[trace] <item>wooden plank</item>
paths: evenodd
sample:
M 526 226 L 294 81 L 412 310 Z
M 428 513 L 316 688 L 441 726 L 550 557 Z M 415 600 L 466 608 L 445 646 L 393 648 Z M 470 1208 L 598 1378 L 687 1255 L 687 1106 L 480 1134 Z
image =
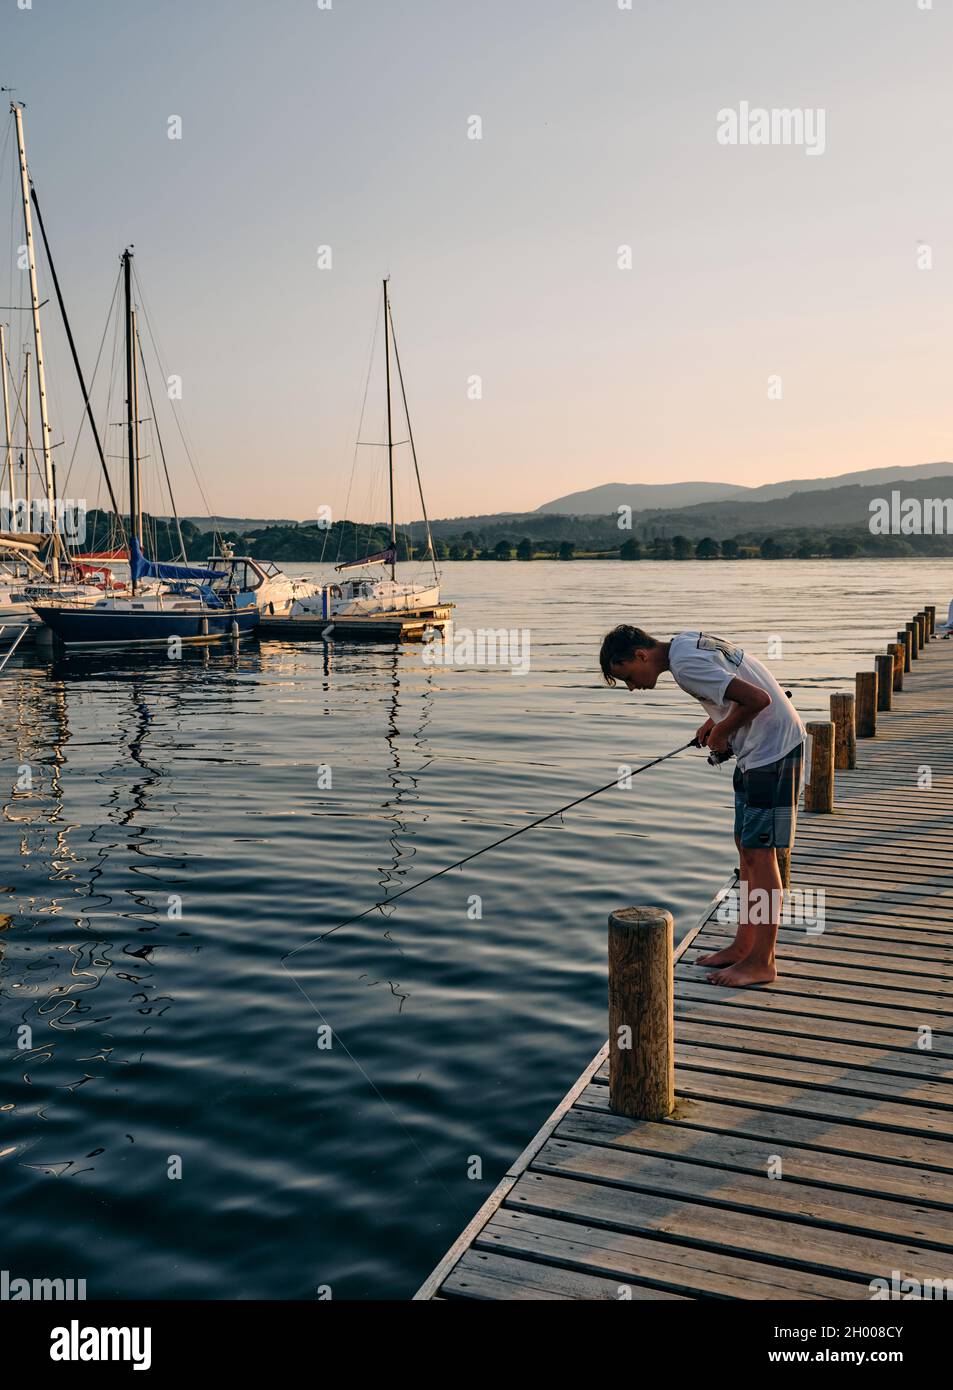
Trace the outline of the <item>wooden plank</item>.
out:
M 828 1064 L 835 1055 L 838 1068 L 856 1068 L 859 1074 L 888 1073 L 892 1075 L 891 1085 L 912 1100 L 907 1081 L 915 1079 L 934 1082 L 939 1103 L 953 1105 L 953 1059 L 936 1057 L 913 1048 L 884 1050 L 866 1046 L 854 1046 L 839 1038 L 813 1039 L 802 1034 L 780 1036 L 752 1027 L 746 1027 L 742 1021 L 733 1019 L 730 1030 L 713 1021 L 693 1020 L 684 1016 L 678 1035 L 681 1043 L 715 1047 L 748 1054 L 779 1055 L 792 1060 Z
M 762 1171 L 755 1175 L 730 1168 L 699 1164 L 685 1158 L 642 1153 L 555 1137 L 548 1141 L 532 1163 L 532 1171 L 609 1185 L 662 1197 L 674 1197 L 739 1212 L 786 1220 L 798 1224 L 888 1238 L 953 1253 L 953 1213 L 871 1193 L 798 1183 L 785 1176 L 772 1179 L 766 1174 L 767 1160 L 780 1158 L 783 1167 L 783 1155 L 762 1154 Z
M 808 961 L 819 965 L 834 964 L 850 967 L 863 963 L 875 983 L 882 974 L 918 989 L 918 981 L 936 979 L 953 980 L 953 951 L 945 957 L 935 952 L 922 955 L 880 940 L 867 940 L 845 948 L 844 939 L 839 933 L 809 933 L 802 929 L 781 929 L 778 934 L 778 960 Z M 700 954 L 729 944 L 734 938 L 734 930 L 706 931 L 693 948 L 690 964 L 698 964 Z
M 802 870 L 802 881 L 821 883 L 829 890 L 837 889 L 844 893 L 864 894 L 873 891 L 879 892 L 882 899 L 889 894 L 889 906 L 905 911 L 910 907 L 922 902 L 947 906 L 952 895 L 950 887 L 937 887 L 935 883 L 915 881 L 912 877 L 900 880 L 887 875 L 880 877 L 865 867 L 859 870 L 845 863 L 841 867 L 829 866 L 822 869 L 811 866 L 812 872 L 810 876 Z M 797 860 L 799 864 L 804 863 L 798 855 Z
M 894 923 L 898 926 L 923 925 L 947 921 L 953 908 L 953 901 L 931 902 L 925 898 L 905 902 L 891 901 L 885 905 L 884 898 L 875 885 L 854 887 L 830 881 L 805 885 L 805 880 L 800 878 L 800 886 L 825 887 L 825 912 L 846 911 L 855 917 L 862 911 L 865 916 L 886 925 Z M 799 882 L 792 880 L 793 887 Z
M 878 1102 L 872 1097 L 760 1076 L 755 1087 L 750 1076 L 738 1076 L 713 1067 L 701 1068 L 683 1062 L 678 1073 L 678 1095 L 688 1098 L 734 1100 L 753 1107 L 789 1111 L 793 1114 L 853 1122 L 867 1131 L 857 1142 L 871 1155 L 879 1156 L 884 1151 L 880 1144 L 881 1131 L 890 1130 L 917 1138 L 917 1153 L 923 1138 L 948 1139 L 950 1135 L 949 1116 L 926 1108 L 893 1102 Z M 599 1076 L 599 1085 L 606 1084 L 604 1077 Z
M 830 966 L 821 971 L 788 959 L 785 964 L 786 971 L 771 988 L 774 993 L 805 994 L 818 995 L 822 984 L 824 996 L 833 999 L 837 998 L 883 1006 L 917 1014 L 917 1023 L 931 1025 L 931 1020 L 941 1019 L 953 1013 L 953 1000 L 938 991 L 913 990 L 883 985 L 861 985 L 859 980 L 868 978 L 862 971 Z M 697 983 L 707 983 L 710 967 L 687 965 L 681 968 L 681 977 Z
M 815 840 L 800 835 L 802 816 L 798 818 L 799 839 L 795 849 L 795 859 L 802 859 L 807 866 L 817 860 L 828 861 L 831 872 L 849 871 L 857 884 L 878 879 L 878 862 L 882 871 L 885 859 L 909 855 L 911 872 L 943 877 L 943 883 L 948 883 L 942 867 L 949 853 L 950 841 L 938 836 L 930 840 L 914 835 L 905 840 L 899 833 L 883 834 L 868 826 L 860 836 L 832 820 L 828 832 Z
M 851 1115 L 819 1114 L 816 1105 L 799 1112 L 790 1108 L 783 1093 L 776 1108 L 771 1107 L 771 1088 L 762 1085 L 758 1090 L 759 1105 L 750 1103 L 750 1088 L 732 1095 L 680 1095 L 675 1114 L 668 1123 L 722 1131 L 779 1145 L 786 1141 L 822 1151 L 864 1156 L 913 1167 L 913 1148 L 906 1133 L 876 1128 L 872 1131 L 861 1123 L 855 1123 Z M 916 1164 L 919 1169 L 945 1174 L 953 1173 L 953 1146 L 948 1139 L 917 1137 Z M 608 1091 L 605 1085 L 594 1080 L 580 1095 L 575 1107 L 608 1115 Z M 727 1089 L 722 1078 L 713 1077 L 712 1091 Z
M 640 1193 L 637 1202 L 631 1193 L 611 1186 L 530 1171 L 522 1175 L 507 1199 L 507 1206 L 547 1216 L 561 1216 L 578 1223 L 594 1223 L 634 1234 L 665 1236 L 668 1240 L 693 1244 L 705 1250 L 748 1255 L 792 1268 L 816 1270 L 830 1276 L 845 1273 L 856 1279 L 872 1279 L 899 1269 L 901 1278 L 933 1276 L 937 1273 L 937 1252 L 915 1244 L 807 1225 L 732 1208 L 730 1220 L 721 1209 L 701 1203 Z
M 908 880 L 903 884 L 888 878 L 859 884 L 857 876 L 846 869 L 842 871 L 828 869 L 812 871 L 809 875 L 799 866 L 799 877 L 792 887 L 824 887 L 826 895 L 836 893 L 859 900 L 880 894 L 880 911 L 884 910 L 883 899 L 889 894 L 888 910 L 899 915 L 904 915 L 921 907 L 948 909 L 953 903 L 953 890 L 937 889 L 932 885 Z M 801 866 L 802 862 L 799 858 L 796 863 Z
M 653 1286 L 693 1297 L 787 1300 L 869 1298 L 868 1284 L 799 1271 L 715 1251 L 703 1251 L 663 1241 L 503 1208 L 486 1226 L 478 1239 L 479 1249 L 500 1251 L 513 1257 L 531 1259 L 623 1279 L 637 1269 L 639 1277 Z
M 933 1051 L 945 1055 L 953 1055 L 953 1036 L 949 1019 L 911 1019 L 905 1012 L 887 1008 L 878 1008 L 810 993 L 753 990 L 737 991 L 714 988 L 706 983 L 692 983 L 682 981 L 675 1000 L 698 1000 L 722 1009 L 749 1008 L 814 1020 L 825 1019 L 848 1022 L 869 1020 L 872 1025 L 906 1029 L 908 1038 L 914 1039 L 917 1031 L 924 1023 L 933 1028 L 931 1040 Z M 831 1036 L 838 1036 L 836 1027 Z
M 801 1056 L 792 1059 L 785 1048 L 782 1055 L 761 1054 L 741 1049 L 729 1034 L 703 1047 L 687 1041 L 678 1045 L 677 1057 L 685 1070 L 726 1072 L 753 1082 L 766 1081 L 797 1084 L 807 1088 L 824 1090 L 825 1094 L 867 1097 L 899 1103 L 908 1122 L 915 1117 L 920 1120 L 919 1128 L 928 1124 L 931 1133 L 953 1135 L 953 1099 L 947 1083 L 898 1076 L 847 1065 L 833 1065 Z
M 825 904 L 825 923 L 828 930 L 839 927 L 841 923 L 858 926 L 869 926 L 873 922 L 883 926 L 887 930 L 893 930 L 905 932 L 913 931 L 923 935 L 924 939 L 943 939 L 946 934 L 944 928 L 938 925 L 932 927 L 929 921 L 921 919 L 907 921 L 872 917 L 870 910 L 829 900 Z
M 622 1281 L 535 1261 L 516 1259 L 488 1250 L 468 1250 L 444 1283 L 442 1291 L 446 1297 L 457 1296 L 472 1299 L 510 1299 L 525 1300 L 574 1299 L 619 1300 L 622 1296 Z M 651 1299 L 677 1300 L 685 1296 L 625 1281 L 625 1297 L 636 1300 Z
M 800 1014 L 788 1014 L 759 1006 L 765 995 L 746 995 L 739 1004 L 726 1009 L 721 1002 L 714 1002 L 703 996 L 687 999 L 680 995 L 675 1008 L 676 1019 L 696 1023 L 709 1023 L 721 1028 L 753 1029 L 762 1037 L 776 1035 L 783 1038 L 819 1039 L 827 1043 L 829 1058 L 831 1043 L 837 1047 L 839 1056 L 843 1044 L 856 1044 L 858 1052 L 865 1049 L 879 1059 L 884 1048 L 902 1053 L 906 1065 L 912 1066 L 917 1073 L 939 1078 L 953 1073 L 953 1038 L 947 1038 L 951 1046 L 943 1053 L 934 1046 L 928 1051 L 916 1049 L 916 1037 L 910 1029 L 841 1021 L 836 1023 L 828 1017 Z M 684 1036 L 683 1027 L 678 1034 Z
M 822 1151 L 770 1133 L 756 1139 L 740 1135 L 730 1128 L 701 1128 L 680 1120 L 657 1123 L 635 1122 L 609 1112 L 599 1112 L 575 1106 L 564 1117 L 553 1137 L 676 1158 L 762 1176 L 772 1155 L 779 1154 L 783 1162 L 783 1180 L 896 1197 L 953 1213 L 953 1176 L 839 1151 Z M 732 1123 L 738 1123 L 735 1113 L 731 1113 Z
M 841 965 L 866 964 L 874 980 L 883 972 L 895 978 L 909 977 L 909 983 L 914 986 L 921 977 L 932 978 L 934 972 L 945 976 L 953 967 L 953 953 L 947 948 L 919 949 L 919 943 L 898 942 L 888 939 L 859 936 L 852 938 L 838 931 L 806 934 L 802 929 L 782 930 L 778 934 L 778 960 L 791 959 L 809 960 L 823 966 L 825 959 Z M 692 964 L 701 964 L 704 953 L 731 944 L 735 933 L 727 930 L 707 934 L 693 951 Z

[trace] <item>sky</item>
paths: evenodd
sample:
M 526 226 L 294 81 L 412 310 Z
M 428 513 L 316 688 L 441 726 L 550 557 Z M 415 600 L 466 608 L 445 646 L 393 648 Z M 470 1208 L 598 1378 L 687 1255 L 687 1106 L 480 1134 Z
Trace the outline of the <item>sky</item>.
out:
M 213 511 L 228 516 L 304 518 L 345 509 L 382 277 L 387 275 L 429 513 L 438 517 L 534 508 L 552 498 L 599 483 L 716 480 L 751 484 L 949 458 L 953 107 L 949 101 L 953 0 L 631 0 L 475 0 L 1 0 L 0 79 L 23 102 L 30 164 L 84 365 L 92 373 L 124 245 L 135 244 L 136 266 L 168 369 L 183 380 L 179 412 Z M 54 304 L 43 311 L 58 462 L 72 452 L 81 409 Z M 814 145 L 726 143 L 726 117 L 748 107 L 803 112 Z M 0 203 L 4 303 L 22 302 L 12 258 L 22 230 L 12 223 L 9 147 Z M 348 511 L 367 505 L 381 514 L 380 448 L 359 449 Z M 163 424 L 177 504 L 184 515 L 206 510 L 171 424 Z M 383 384 L 377 359 L 361 441 L 383 440 Z M 95 491 L 94 452 L 85 436 L 70 474 L 71 495 Z M 401 510 L 414 512 L 407 447 L 398 450 Z M 113 400 L 109 453 L 120 447 Z

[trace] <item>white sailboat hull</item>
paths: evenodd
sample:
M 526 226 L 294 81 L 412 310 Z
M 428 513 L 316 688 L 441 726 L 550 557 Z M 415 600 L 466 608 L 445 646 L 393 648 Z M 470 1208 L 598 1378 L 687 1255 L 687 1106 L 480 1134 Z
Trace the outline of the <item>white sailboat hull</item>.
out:
M 403 583 L 387 579 L 378 581 L 360 580 L 349 581 L 342 585 L 326 585 L 315 595 L 294 603 L 290 612 L 290 618 L 314 619 L 319 617 L 327 619 L 386 614 L 412 614 L 425 612 L 440 604 L 440 589 L 438 584 L 425 584 Z
M 263 614 L 269 616 L 288 617 L 296 604 L 321 594 L 321 585 L 308 580 L 291 578 L 283 573 L 267 580 L 260 588 L 256 595 L 256 600 Z

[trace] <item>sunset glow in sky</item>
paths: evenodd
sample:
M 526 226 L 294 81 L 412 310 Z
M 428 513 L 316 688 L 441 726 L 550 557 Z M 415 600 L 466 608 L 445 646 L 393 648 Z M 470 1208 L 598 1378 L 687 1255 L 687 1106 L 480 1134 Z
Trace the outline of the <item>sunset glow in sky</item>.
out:
M 204 0 L 38 0 L 22 11 L 10 0 L 0 16 L 0 81 L 24 101 L 30 161 L 84 361 L 93 366 L 123 246 L 131 242 L 169 364 L 183 379 L 183 412 L 213 509 L 228 515 L 306 517 L 344 500 L 381 277 L 388 274 L 429 509 L 435 517 L 525 508 L 596 483 L 715 479 L 748 484 L 949 458 L 953 239 L 953 110 L 948 97 L 953 5 L 902 0 L 721 0 L 635 0 L 630 11 L 613 0 L 332 0 Z M 826 147 L 814 157 L 799 146 L 719 144 L 718 111 L 749 106 L 824 111 Z M 71 450 L 80 408 L 53 303 L 47 313 L 54 437 Z M 180 511 L 205 511 L 186 464 L 169 442 Z M 3 302 L 9 290 L 9 182 L 4 179 Z M 96 477 L 87 439 L 73 481 Z M 367 438 L 383 438 L 380 408 L 364 423 Z M 168 139 L 170 116 L 181 116 L 182 139 Z M 331 247 L 332 268 L 319 269 L 318 247 Z M 619 269 L 619 248 L 629 246 L 633 268 Z M 781 399 L 769 398 L 769 378 L 781 379 Z

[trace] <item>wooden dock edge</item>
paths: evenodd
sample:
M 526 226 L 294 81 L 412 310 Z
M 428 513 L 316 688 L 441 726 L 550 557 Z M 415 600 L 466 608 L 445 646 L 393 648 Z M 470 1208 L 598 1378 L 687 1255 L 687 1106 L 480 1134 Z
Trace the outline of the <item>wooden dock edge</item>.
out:
M 427 1301 L 431 1300 L 480 1232 L 499 1208 L 511 1190 L 578 1098 L 607 1060 L 609 1044 L 607 1040 L 539 1130 L 510 1166 L 496 1187 L 413 1297 L 412 1301 Z M 737 871 L 734 870 L 675 949 L 674 959 L 676 963 L 710 919 L 722 901 L 737 883 Z

